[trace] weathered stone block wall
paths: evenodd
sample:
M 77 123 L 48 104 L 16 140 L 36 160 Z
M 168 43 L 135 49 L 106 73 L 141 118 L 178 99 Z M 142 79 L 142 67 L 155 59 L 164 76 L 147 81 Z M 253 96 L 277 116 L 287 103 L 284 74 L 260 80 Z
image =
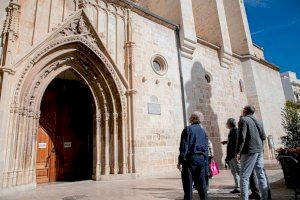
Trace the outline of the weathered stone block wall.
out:
M 281 125 L 282 120 L 281 115 L 281 108 L 283 108 L 285 100 L 284 95 L 283 88 L 280 80 L 280 76 L 279 72 L 253 60 L 248 60 L 243 63 L 243 70 L 247 80 L 245 80 L 248 96 L 249 103 L 255 105 L 257 109 L 257 116 L 262 119 L 267 135 L 273 135 L 276 148 L 280 147 L 280 137 L 284 134 L 283 129 Z
M 133 13 L 132 19 L 132 26 L 134 46 L 134 60 L 135 64 L 134 75 L 134 80 L 137 91 L 135 98 L 135 137 L 134 141 L 135 149 L 135 157 L 137 173 L 144 174 L 164 173 L 166 171 L 175 170 L 177 161 L 180 136 L 183 128 L 183 117 L 178 58 L 175 31 Z M 162 55 L 166 59 L 168 67 L 167 73 L 162 76 L 155 73 L 151 66 L 151 59 L 156 54 Z M 152 115 L 148 114 L 148 105 L 155 96 L 161 107 L 161 115 Z
M 174 23 L 179 24 L 181 23 L 181 15 L 180 4 L 180 0 L 141 0 L 143 1 L 139 1 L 140 5 L 145 7 L 151 11 L 152 12 L 164 18 L 169 20 Z
M 221 45 L 222 43 L 222 37 L 220 27 L 220 23 L 217 9 L 217 5 L 215 0 L 192 0 L 193 8 L 193 13 L 195 21 L 196 31 L 197 36 L 198 36 L 203 39 L 217 45 Z
M 240 82 L 244 83 L 241 64 L 239 60 L 233 58 L 233 65 L 230 69 L 221 67 L 218 55 L 218 51 L 202 45 L 198 43 L 191 65 L 189 64 L 183 66 L 184 76 L 184 82 L 186 93 L 186 103 L 188 115 L 197 110 L 203 112 L 205 119 L 204 126 L 210 139 L 212 140 L 214 146 L 215 156 L 218 162 L 223 163 L 225 156 L 225 150 L 226 146 L 223 146 L 219 143 L 223 140 L 226 140 L 229 132 L 226 128 L 226 122 L 228 118 L 232 117 L 238 120 L 242 109 L 247 103 L 246 93 L 240 87 Z M 210 80 L 210 84 L 206 81 L 205 75 L 209 76 Z
M 284 78 L 283 76 L 281 79 L 283 87 L 286 100 L 289 100 L 294 101 L 295 99 L 293 88 L 291 84 L 291 79 L 288 77 Z
M 227 24 L 229 32 L 230 39 L 232 50 L 233 52 L 238 54 L 241 55 L 252 53 L 251 50 L 253 48 L 251 36 L 250 34 L 248 22 L 243 2 L 238 0 L 225 0 L 224 3 L 224 8 L 225 8 Z

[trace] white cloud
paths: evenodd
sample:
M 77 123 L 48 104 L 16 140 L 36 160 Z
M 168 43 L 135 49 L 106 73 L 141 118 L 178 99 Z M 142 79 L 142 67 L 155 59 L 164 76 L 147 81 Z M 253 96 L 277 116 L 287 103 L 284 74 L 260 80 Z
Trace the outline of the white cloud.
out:
M 260 30 L 254 32 L 250 35 L 256 35 L 261 34 L 265 32 L 273 33 L 278 30 L 282 29 L 287 28 L 296 24 L 298 24 L 299 21 L 300 23 L 300 19 L 296 19 L 291 21 L 289 21 L 281 24 L 273 25 L 275 26 L 270 26 Z
M 259 7 L 268 8 L 268 6 L 269 0 L 244 0 L 245 3 L 250 6 L 255 7 Z

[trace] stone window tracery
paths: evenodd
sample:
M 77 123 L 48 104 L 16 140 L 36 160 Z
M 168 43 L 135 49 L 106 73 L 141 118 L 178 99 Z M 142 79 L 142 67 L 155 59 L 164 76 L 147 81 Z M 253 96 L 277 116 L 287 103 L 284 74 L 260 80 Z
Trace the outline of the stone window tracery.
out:
M 152 68 L 156 74 L 157 72 L 157 74 L 162 76 L 165 75 L 167 73 L 168 65 L 167 67 L 167 62 L 165 58 L 162 56 L 157 54 L 153 56 L 151 60 L 151 64 Z

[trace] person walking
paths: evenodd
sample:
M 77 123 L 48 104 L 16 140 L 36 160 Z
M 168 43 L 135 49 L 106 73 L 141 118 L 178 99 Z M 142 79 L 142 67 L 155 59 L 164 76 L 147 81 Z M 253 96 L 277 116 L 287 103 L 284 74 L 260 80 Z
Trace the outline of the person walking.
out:
M 233 176 L 235 184 L 235 188 L 231 191 L 229 192 L 233 194 L 240 193 L 240 178 L 241 164 L 236 161 L 235 156 L 237 142 L 238 130 L 236 122 L 236 120 L 232 118 L 229 118 L 227 121 L 226 125 L 227 127 L 230 131 L 228 135 L 228 140 L 226 141 L 220 142 L 224 145 L 225 144 L 227 144 L 227 154 L 225 160 L 226 163 L 228 163 L 231 170 L 231 172 Z
M 213 143 L 212 143 L 210 139 L 208 139 L 208 158 L 209 162 L 208 160 L 209 163 L 208 164 L 210 165 L 214 157 Z
M 264 169 L 263 150 L 263 141 L 267 138 L 265 133 L 261 122 L 260 122 L 254 117 L 255 109 L 253 106 L 246 106 L 243 110 L 243 117 L 240 118 L 238 139 L 237 141 L 236 156 L 237 162 L 241 163 L 240 183 L 241 185 L 241 200 L 249 200 L 249 178 L 254 168 L 258 179 L 259 187 L 261 194 L 261 200 L 268 200 L 268 186 L 266 177 Z
M 211 171 L 210 166 L 214 157 L 214 154 L 213 145 L 210 139 L 208 137 L 208 159 L 207 172 L 206 170 L 207 175 L 206 176 L 207 190 L 209 190 L 209 179 L 212 179 L 213 176 Z
M 204 129 L 200 124 L 203 117 L 203 113 L 196 111 L 191 115 L 189 119 L 190 125 L 184 128 L 182 132 L 179 150 L 178 164 L 177 167 L 181 172 L 182 181 L 184 193 L 184 200 L 192 200 L 193 190 L 193 180 L 199 195 L 200 200 L 208 200 L 206 181 L 205 175 L 206 176 L 208 161 L 208 139 Z

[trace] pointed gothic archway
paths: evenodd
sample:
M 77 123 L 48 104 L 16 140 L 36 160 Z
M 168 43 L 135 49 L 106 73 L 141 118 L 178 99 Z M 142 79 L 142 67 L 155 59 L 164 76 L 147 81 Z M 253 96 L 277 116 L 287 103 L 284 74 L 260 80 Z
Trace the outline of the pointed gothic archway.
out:
M 93 130 L 96 130 L 93 113 L 95 113 L 95 104 L 93 100 L 92 94 L 89 88 L 79 75 L 78 73 L 70 69 L 58 75 L 49 85 L 43 95 L 40 111 L 39 127 L 37 137 L 36 178 L 37 176 L 37 183 L 44 183 L 58 181 L 75 181 L 92 179 L 93 171 Z
M 39 122 L 40 107 L 43 95 L 50 82 L 59 74 L 69 69 L 73 69 L 87 84 L 93 96 L 95 104 L 93 139 L 93 180 L 99 180 L 111 174 L 118 175 L 125 174 L 132 171 L 128 165 L 130 157 L 128 150 L 130 144 L 128 140 L 127 121 L 127 112 L 125 91 L 126 87 L 122 82 L 115 71 L 110 60 L 82 35 L 74 35 L 67 38 L 59 38 L 38 52 L 29 65 L 24 68 L 23 73 L 21 73 L 15 91 L 11 110 L 8 146 L 12 148 L 7 151 L 4 178 L 4 187 L 10 187 L 18 185 L 35 183 L 36 175 L 36 171 L 37 133 Z

